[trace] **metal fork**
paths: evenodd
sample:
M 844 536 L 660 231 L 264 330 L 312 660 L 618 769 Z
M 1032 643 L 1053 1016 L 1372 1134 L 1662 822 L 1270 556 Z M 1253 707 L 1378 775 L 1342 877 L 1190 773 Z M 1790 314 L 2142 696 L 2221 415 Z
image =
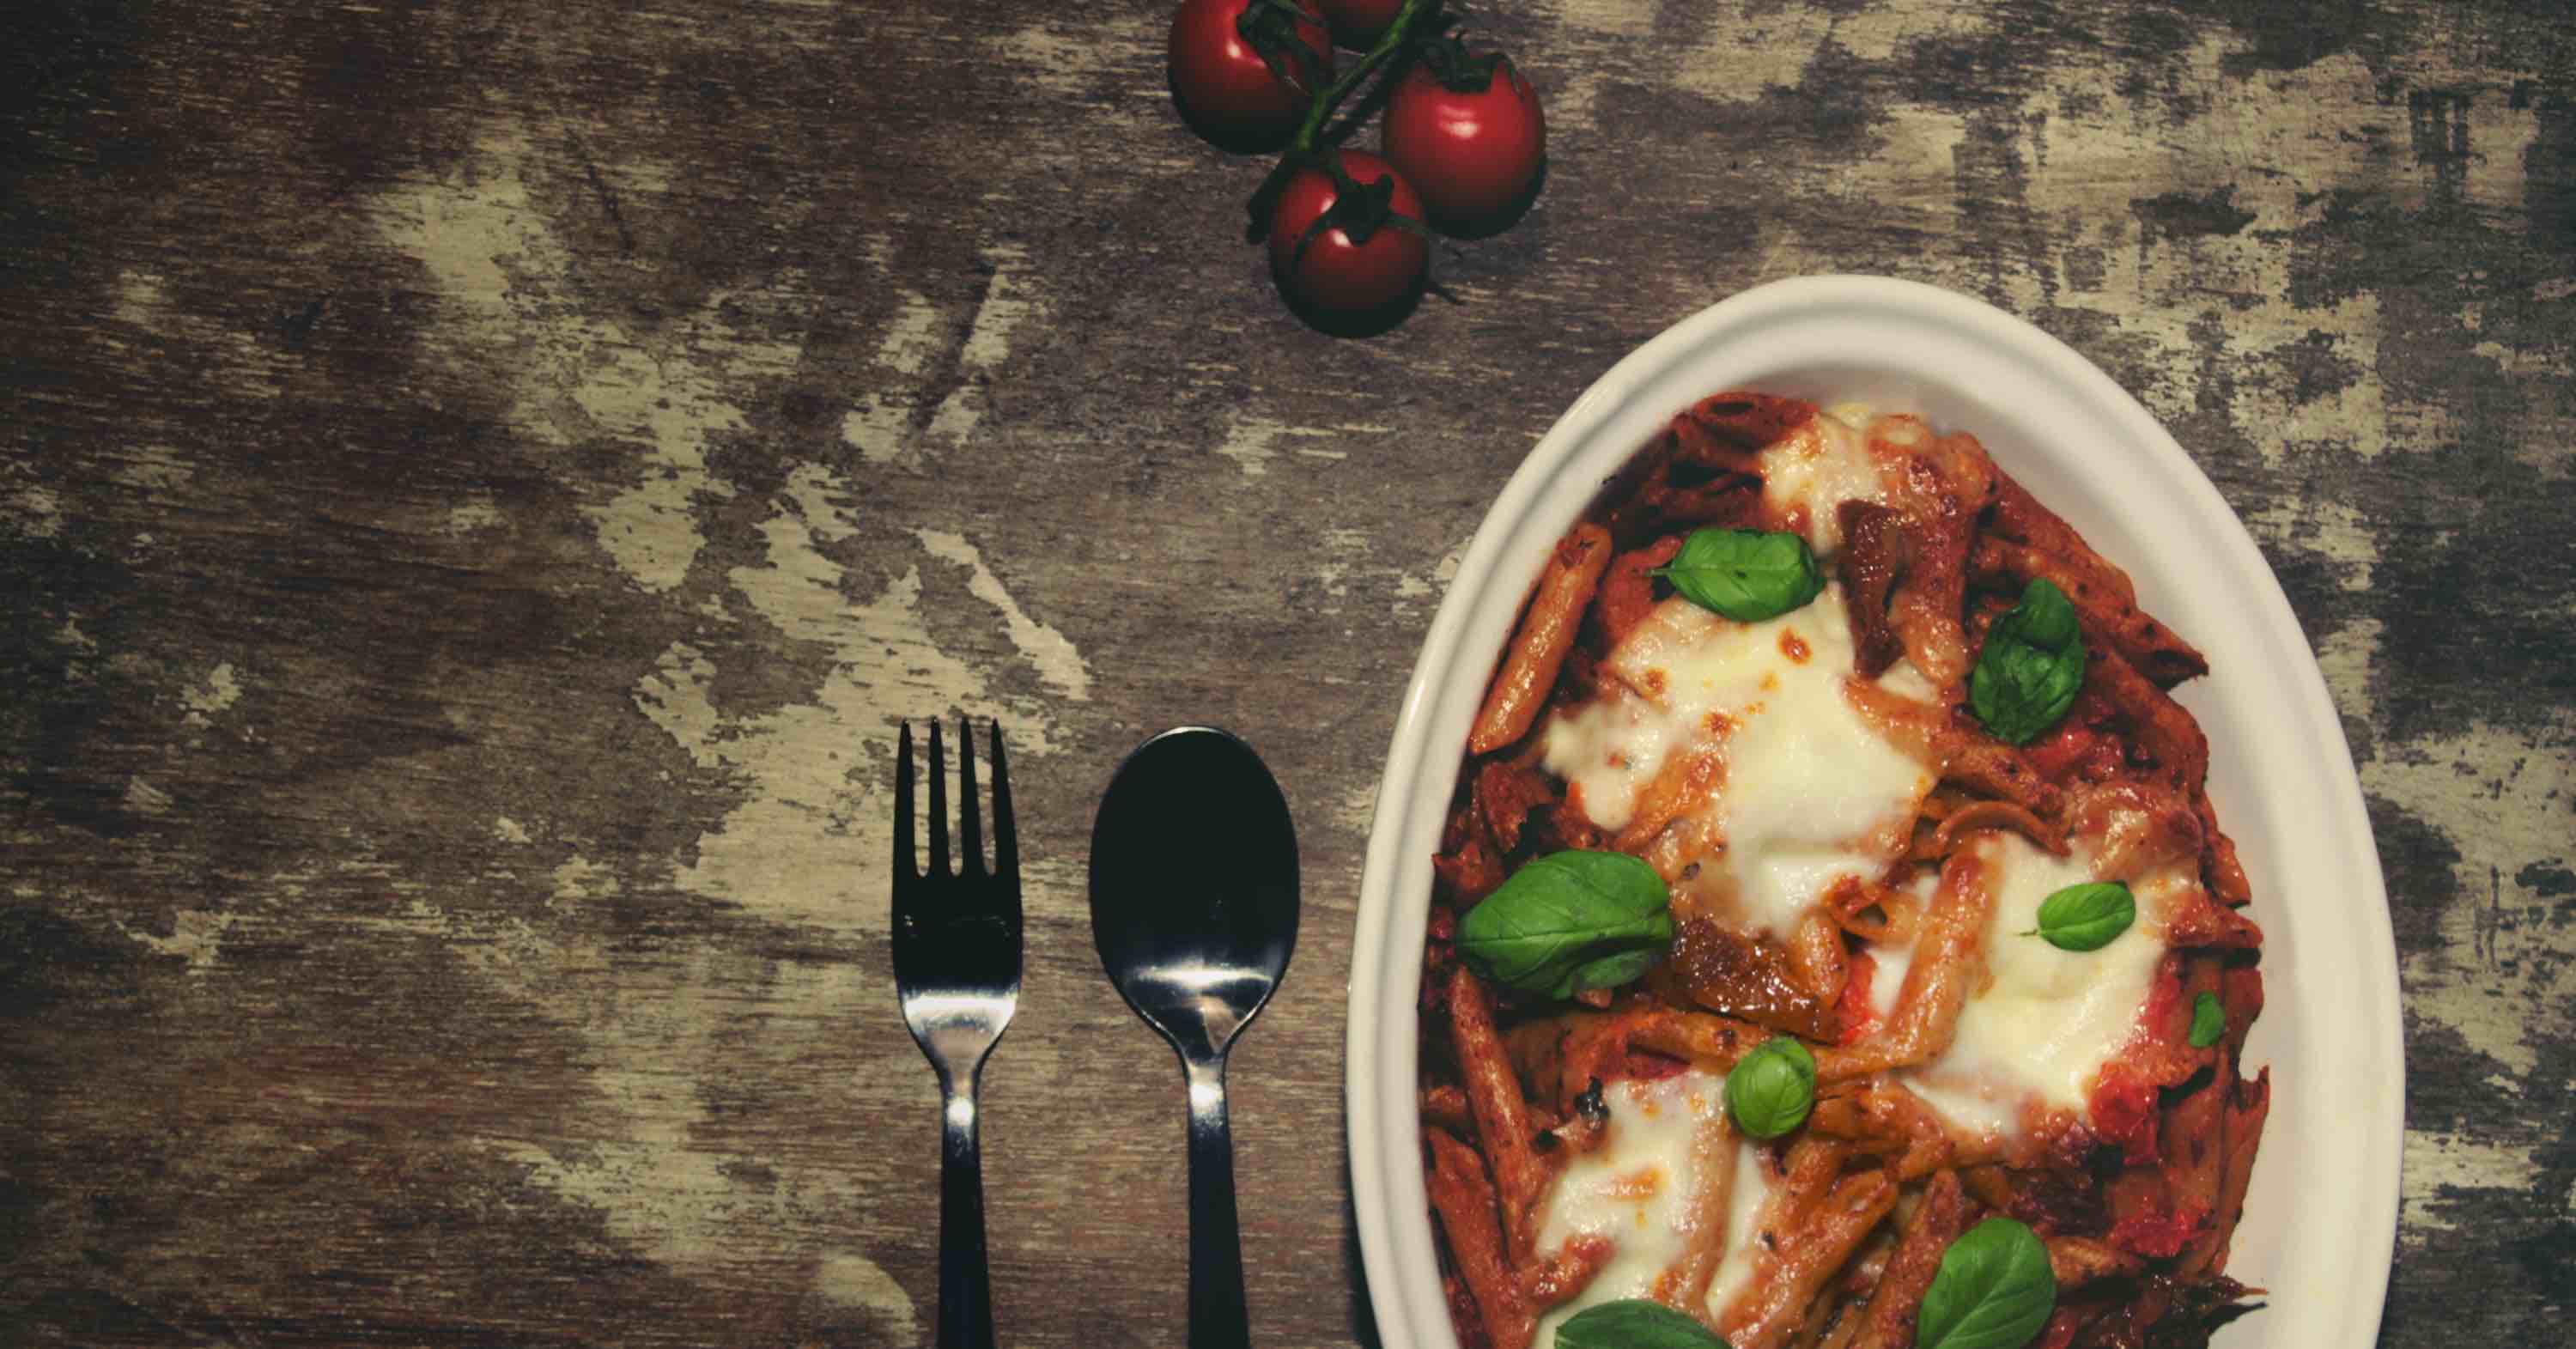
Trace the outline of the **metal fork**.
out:
M 995 858 L 989 871 L 984 862 L 970 727 L 960 717 L 961 868 L 952 872 L 946 798 L 946 771 L 939 724 L 929 728 L 930 870 L 917 871 L 914 838 L 914 772 L 910 724 L 900 730 L 892 893 L 892 955 L 898 994 L 910 1032 L 937 1071 L 944 1099 L 938 1349 L 994 1349 L 980 1167 L 977 1088 L 983 1063 L 1014 1014 L 1021 980 L 1022 916 L 1014 819 L 998 722 L 991 734 Z

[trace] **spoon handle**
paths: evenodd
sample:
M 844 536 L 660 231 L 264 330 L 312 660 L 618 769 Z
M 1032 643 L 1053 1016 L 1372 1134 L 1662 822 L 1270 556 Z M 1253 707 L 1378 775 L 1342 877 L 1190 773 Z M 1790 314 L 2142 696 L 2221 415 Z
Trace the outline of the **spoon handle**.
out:
M 1188 1349 L 1249 1349 L 1249 1332 L 1224 1081 L 1225 1059 L 1221 1054 L 1204 1060 L 1185 1056 L 1189 1104 L 1190 1285 L 1188 1329 Z
M 981 1177 L 977 1095 L 980 1061 L 959 1080 L 943 1075 L 943 1089 L 939 1304 L 937 1328 L 938 1349 L 995 1349 Z

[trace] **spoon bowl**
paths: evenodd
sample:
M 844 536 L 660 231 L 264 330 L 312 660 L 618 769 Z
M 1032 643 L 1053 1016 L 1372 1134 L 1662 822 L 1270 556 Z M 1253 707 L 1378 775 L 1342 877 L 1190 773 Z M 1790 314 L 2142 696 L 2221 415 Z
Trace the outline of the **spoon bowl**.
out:
M 1158 734 L 1134 751 L 1117 771 L 1097 813 L 1089 869 L 1094 938 L 1109 976 L 1131 1007 L 1181 1052 L 1221 1052 L 1275 991 L 1293 950 L 1300 908 L 1296 846 L 1284 796 L 1258 756 L 1238 738 L 1211 728 L 1185 727 Z
M 1095 818 L 1089 872 L 1093 932 L 1106 972 L 1129 1005 L 1176 1049 L 1188 1083 L 1191 1231 L 1189 1342 L 1191 1349 L 1249 1349 L 1224 1087 L 1225 1055 L 1234 1039 L 1268 1001 L 1284 974 L 1295 942 L 1299 897 L 1295 836 L 1284 796 L 1258 756 L 1239 739 L 1213 728 L 1185 727 L 1158 734 L 1131 753 L 1114 776 Z

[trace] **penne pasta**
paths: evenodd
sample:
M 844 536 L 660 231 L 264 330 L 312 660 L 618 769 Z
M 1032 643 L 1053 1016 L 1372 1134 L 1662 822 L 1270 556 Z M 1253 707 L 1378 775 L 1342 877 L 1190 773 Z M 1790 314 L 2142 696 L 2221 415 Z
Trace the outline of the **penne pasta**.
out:
M 1780 1349 L 1799 1328 L 1817 1295 L 1894 1204 L 1897 1187 L 1883 1171 L 1869 1170 L 1826 1181 L 1828 1187 L 1791 1209 L 1789 1219 L 1770 1232 L 1780 1243 L 1753 1287 L 1721 1321 L 1721 1332 L 1735 1349 Z M 1793 1161 L 1791 1184 L 1799 1182 Z
M 2136 605 L 2125 575 L 2023 543 L 1990 535 L 1979 540 L 1967 561 L 1969 571 L 1982 583 L 2017 591 L 2032 579 L 2048 579 L 2069 597 L 2087 634 L 2104 644 L 2164 689 L 2206 673 L 2205 657 Z
M 1526 1349 L 1533 1336 L 1535 1319 L 1527 1298 L 1507 1259 L 1503 1237 L 1495 1215 L 1495 1196 L 1481 1156 L 1446 1133 L 1437 1129 L 1425 1132 L 1432 1163 L 1425 1180 L 1450 1256 L 1474 1301 L 1492 1349 Z
M 1589 633 L 1598 650 L 1605 651 L 1615 646 L 1649 615 L 1657 602 L 1653 571 L 1670 563 L 1684 541 L 1682 535 L 1669 534 L 1652 543 L 1618 553 L 1607 570 L 1590 622 Z
M 1942 866 L 1939 883 L 1920 919 L 1915 951 L 1891 1015 L 1880 1030 L 1857 1045 L 1826 1050 L 1817 1055 L 1819 1078 L 1832 1080 L 1862 1076 L 1926 1061 L 1948 1047 L 1965 1002 L 1984 973 L 1980 944 L 1995 902 L 1982 860 L 1973 855 L 1959 854 Z
M 1512 744 L 1527 732 L 1564 660 L 1611 555 L 1609 534 L 1598 526 L 1580 525 L 1561 543 L 1539 580 L 1505 662 L 1497 674 L 1469 739 L 1471 753 L 1488 753 Z
M 1977 571 L 2007 574 L 2022 582 L 2045 576 L 2067 594 L 2087 628 L 2120 652 L 2125 659 L 2164 689 L 2207 672 L 2206 658 L 2137 605 L 2134 586 L 2125 572 L 2096 553 L 2078 533 L 2005 474 L 1997 472 L 1990 532 L 1978 542 Z
M 1453 1084 L 1440 1084 L 1422 1088 L 1418 1104 L 1423 1123 L 1456 1134 L 1470 1134 L 1474 1127 L 1472 1113 L 1463 1090 Z
M 1638 1046 L 1690 1062 L 1709 1071 L 1725 1073 L 1753 1047 L 1768 1038 L 1768 1032 L 1752 1023 L 1715 1015 L 1667 1008 L 1639 1016 L 1631 1032 L 1631 1040 Z
M 2240 1075 L 2245 1033 L 2263 1006 L 2253 888 L 2207 794 L 2209 743 L 2169 689 L 2207 669 L 2199 652 L 2138 606 L 2133 581 L 1995 463 L 1972 434 L 1759 393 L 1727 391 L 1685 408 L 1617 475 L 1543 568 L 1474 721 L 1438 857 L 1425 972 L 1422 1109 L 1433 1193 L 1462 1336 L 1504 1349 L 1548 1349 L 1564 1316 L 1600 1302 L 1643 1297 L 1690 1315 L 1740 1349 L 1906 1349 L 1946 1251 L 1984 1217 L 2009 1218 L 2036 1233 L 2061 1299 L 2034 1345 L 2150 1344 L 2228 1316 L 2248 1291 L 2223 1272 L 2269 1105 L 2269 1075 Z M 1617 856 L 1563 861 L 1495 899 L 1517 869 L 1564 851 Z
M 2046 1238 L 2046 1244 L 2053 1278 L 2061 1291 L 2070 1291 L 2110 1280 L 2135 1276 L 2143 1270 L 2146 1262 L 2142 1257 L 2097 1239 L 2062 1234 Z
M 1908 1349 L 1913 1343 L 1919 1306 L 1937 1271 L 1942 1253 L 1965 1228 L 1970 1201 L 1955 1171 L 1936 1172 L 1924 1186 L 1894 1250 L 1856 1318 L 1848 1349 Z
M 1522 1089 L 1494 1023 L 1490 1000 L 1482 984 L 1463 965 L 1453 976 L 1449 988 L 1453 1048 L 1463 1076 L 1464 1093 L 1476 1123 L 1478 1143 L 1490 1165 L 1502 1216 L 1506 1250 L 1515 1265 L 1526 1265 L 1531 1255 L 1539 1199 L 1547 1173 L 1531 1142 L 1535 1135 Z
M 1573 1238 L 1552 1255 L 1539 1262 L 1522 1279 L 1524 1294 L 1534 1310 L 1543 1311 L 1577 1296 L 1601 1270 L 1611 1257 L 1615 1248 L 1611 1240 L 1596 1235 Z
M 1683 1309 L 1698 1309 L 1703 1317 L 1711 1283 L 1728 1252 L 1728 1218 L 1734 1199 L 1736 1169 L 1734 1162 L 1739 1136 L 1722 1112 L 1713 1114 L 1695 1129 L 1693 1144 L 1697 1183 L 1692 1191 L 1682 1253 L 1674 1265 L 1669 1287 L 1675 1304 Z

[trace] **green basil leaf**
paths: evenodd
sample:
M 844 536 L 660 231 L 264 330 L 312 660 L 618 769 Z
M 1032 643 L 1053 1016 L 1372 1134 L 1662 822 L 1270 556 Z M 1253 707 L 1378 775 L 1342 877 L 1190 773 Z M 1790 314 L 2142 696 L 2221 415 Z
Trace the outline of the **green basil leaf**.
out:
M 1745 1056 L 1725 1078 L 1725 1101 L 1738 1129 L 1752 1138 L 1774 1139 L 1798 1127 L 1807 1117 L 1813 1105 L 1816 1065 L 1812 1054 L 1794 1037 L 1774 1035 Z
M 1986 1218 L 1951 1243 L 1919 1308 L 1915 1349 L 2020 1349 L 2043 1329 L 2054 1308 L 2056 1288 L 2045 1245 L 2028 1226 L 2009 1218 Z
M 2135 903 L 2130 889 L 2122 882 L 2095 882 L 2067 886 L 2048 895 L 2037 912 L 2038 927 L 2021 935 L 2037 935 L 2060 949 L 2075 952 L 2088 952 L 2100 949 L 2125 932 L 2135 921 Z
M 1980 722 L 1999 739 L 2015 745 L 2030 743 L 2066 714 L 2082 685 L 2086 661 L 2075 611 L 2061 590 L 2044 578 L 2030 581 L 2019 603 L 1991 626 L 1969 680 L 1970 707 Z
M 2194 999 L 2188 1038 L 2189 1043 L 2195 1048 L 2206 1048 L 2216 1044 L 2224 1035 L 2226 1028 L 2226 1017 L 2222 1006 L 2217 998 L 2209 992 L 2200 992 Z
M 1599 1304 L 1577 1313 L 1559 1326 L 1555 1339 L 1556 1349 L 1732 1349 L 1728 1342 L 1685 1314 L 1646 1299 L 1627 1299 Z
M 1797 610 L 1816 599 L 1825 581 L 1809 545 L 1798 534 L 1704 527 L 1690 534 L 1670 564 L 1653 572 L 1670 579 L 1678 592 L 1695 603 L 1737 621 L 1754 622 Z
M 2080 624 L 2069 600 L 2060 588 L 2043 578 L 2035 578 L 2026 587 L 2021 601 L 2005 619 L 2017 639 L 2042 649 L 2057 650 L 2080 642 Z
M 1568 850 L 1540 858 L 1520 868 L 1460 922 L 1457 949 L 1481 977 L 1520 990 L 1564 999 L 1586 989 L 1612 987 L 1635 980 L 1673 942 L 1674 930 L 1666 884 L 1644 861 L 1620 852 Z
M 1586 990 L 1617 988 L 1641 979 L 1661 951 L 1657 949 L 1640 948 L 1623 952 L 1592 961 L 1575 969 L 1571 974 L 1572 992 L 1578 993 Z

